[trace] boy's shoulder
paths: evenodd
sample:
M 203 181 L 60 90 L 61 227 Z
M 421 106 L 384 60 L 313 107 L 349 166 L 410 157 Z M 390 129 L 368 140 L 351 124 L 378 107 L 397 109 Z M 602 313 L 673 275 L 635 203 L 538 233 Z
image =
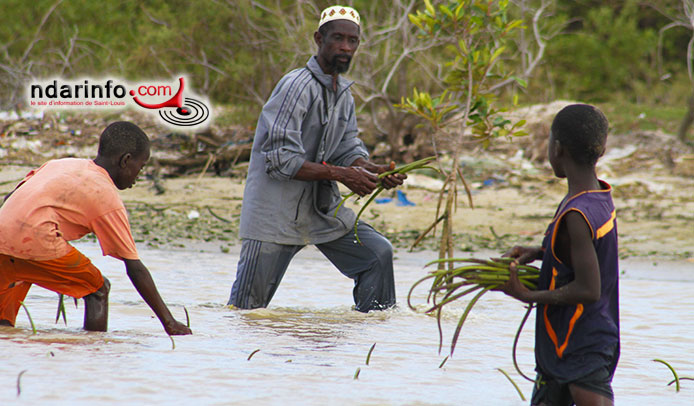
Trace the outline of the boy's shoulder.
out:
M 566 204 L 563 211 L 566 212 L 573 210 L 580 212 L 589 224 L 593 230 L 605 224 L 609 221 L 615 220 L 616 212 L 611 193 L 611 186 L 605 182 L 600 181 L 602 188 L 598 190 L 592 190 L 583 192 L 570 199 Z

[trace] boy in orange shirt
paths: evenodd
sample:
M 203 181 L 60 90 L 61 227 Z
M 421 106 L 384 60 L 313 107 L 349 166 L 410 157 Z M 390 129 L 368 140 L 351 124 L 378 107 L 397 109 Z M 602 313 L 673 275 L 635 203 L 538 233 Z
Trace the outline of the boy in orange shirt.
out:
M 148 270 L 139 259 L 124 206 L 117 191 L 131 187 L 150 156 L 150 143 L 145 133 L 137 125 L 127 122 L 116 122 L 108 126 L 101 135 L 97 157 L 93 160 L 69 158 L 53 160 L 30 172 L 6 198 L 0 210 L 0 324 L 14 326 L 18 311 L 32 283 L 64 295 L 85 299 L 84 330 L 107 331 L 109 282 L 87 258 L 68 243 L 92 232 L 97 236 L 104 254 L 123 260 L 128 275 L 134 286 L 159 319 L 167 333 L 171 335 L 191 334 L 191 330 L 183 324 L 175 320 L 160 296 Z

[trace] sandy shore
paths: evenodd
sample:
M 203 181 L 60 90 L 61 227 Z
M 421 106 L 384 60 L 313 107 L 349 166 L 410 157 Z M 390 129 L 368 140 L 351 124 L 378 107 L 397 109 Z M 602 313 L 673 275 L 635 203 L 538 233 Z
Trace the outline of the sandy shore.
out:
M 549 124 L 553 112 L 568 102 L 558 101 L 548 105 L 531 106 L 513 113 L 528 121 L 529 136 L 507 142 L 500 141 L 488 150 L 474 147 L 462 155 L 462 170 L 471 188 L 474 208 L 470 207 L 465 192 L 460 192 L 454 222 L 456 249 L 461 251 L 504 250 L 516 244 L 539 244 L 557 205 L 566 192 L 566 182 L 554 177 L 545 159 Z M 642 131 L 637 129 L 625 134 L 611 134 L 608 138 L 607 154 L 598 161 L 598 176 L 611 184 L 617 209 L 621 256 L 682 260 L 694 263 L 694 151 L 677 140 L 675 136 L 658 131 Z M 127 206 L 136 242 L 152 247 L 204 245 L 226 252 L 238 243 L 238 222 L 242 201 L 246 162 L 241 162 L 222 176 L 213 176 L 213 170 L 197 171 L 185 176 L 174 176 L 169 167 L 161 182 L 166 192 L 157 194 L 151 179 L 155 167 L 149 164 L 135 187 L 121 193 Z M 14 130 L 0 137 L 0 193 L 4 196 L 31 169 L 50 159 L 70 156 L 87 158 L 94 156 L 97 138 L 85 135 L 94 130 L 86 127 L 79 138 L 66 131 L 74 125 L 86 125 L 84 119 L 59 125 L 52 131 L 29 131 L 32 125 L 39 126 L 41 122 L 13 123 Z M 388 236 L 397 249 L 406 250 L 423 230 L 435 220 L 440 181 L 417 173 L 408 180 L 402 190 L 415 206 L 397 206 L 395 197 L 391 203 L 370 205 L 362 217 Z M 177 156 L 179 147 L 168 135 L 153 135 L 153 157 Z M 438 240 L 430 234 L 417 249 L 434 249 Z M 358 207 L 362 202 L 348 201 L 347 206 Z M 51 120 L 42 125 L 52 128 Z
M 163 180 L 166 193 L 157 196 L 150 180 L 143 180 L 121 194 L 128 209 L 136 242 L 153 247 L 180 246 L 202 243 L 208 248 L 216 246 L 224 253 L 238 242 L 238 221 L 243 195 L 243 178 L 188 176 Z M 470 208 L 466 196 L 461 193 L 454 221 L 457 251 L 476 251 L 482 249 L 503 250 L 517 244 L 539 244 L 548 222 L 566 190 L 565 181 L 556 179 L 546 171 L 533 176 L 510 177 L 487 186 L 472 182 L 472 193 L 474 208 Z M 614 185 L 615 203 L 618 209 L 618 223 L 620 238 L 620 253 L 623 258 L 634 256 L 684 260 L 694 263 L 694 200 L 692 179 L 648 173 L 633 172 L 628 177 L 610 178 L 609 173 L 602 176 Z M 436 181 L 416 176 L 406 182 L 402 190 L 415 206 L 399 206 L 394 202 L 371 205 L 362 217 L 388 236 L 399 250 L 408 250 L 414 239 L 436 219 L 437 194 L 432 188 Z M 20 179 L 29 168 L 14 166 L 1 168 L 0 193 L 6 193 L 14 187 L 13 180 Z M 417 249 L 433 249 L 437 242 L 433 236 L 428 236 Z M 357 209 L 360 202 L 349 200 L 348 205 Z M 634 182 L 630 179 L 648 179 L 648 183 Z

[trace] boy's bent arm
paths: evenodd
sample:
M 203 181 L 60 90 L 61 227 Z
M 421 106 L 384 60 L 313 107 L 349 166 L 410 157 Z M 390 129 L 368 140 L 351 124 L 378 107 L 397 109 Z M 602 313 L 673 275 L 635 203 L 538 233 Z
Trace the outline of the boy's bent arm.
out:
M 567 233 L 568 258 L 562 258 L 574 271 L 574 280 L 567 284 L 555 290 L 546 290 L 532 291 L 526 288 L 518 280 L 514 265 L 509 282 L 500 289 L 511 296 L 527 303 L 540 303 L 558 305 L 568 305 L 581 303 L 586 304 L 593 303 L 600 299 L 601 291 L 600 273 L 598 259 L 592 241 L 591 231 L 581 214 L 572 210 L 563 217 L 564 227 L 563 231 Z
M 152 278 L 150 273 L 143 263 L 139 260 L 134 260 L 124 259 L 126 269 L 128 276 L 138 292 L 141 296 L 154 312 L 162 324 L 166 332 L 170 335 L 181 335 L 192 334 L 192 331 L 185 325 L 175 320 L 160 295 Z
M 543 258 L 544 251 L 541 246 L 533 247 L 515 246 L 502 255 L 502 257 L 508 257 L 516 259 L 520 264 L 526 264 Z

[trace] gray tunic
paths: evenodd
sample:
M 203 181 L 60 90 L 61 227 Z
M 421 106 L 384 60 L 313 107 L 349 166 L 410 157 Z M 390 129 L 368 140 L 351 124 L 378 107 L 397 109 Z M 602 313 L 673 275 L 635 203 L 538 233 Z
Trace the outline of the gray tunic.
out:
M 257 124 L 246 183 L 241 214 L 240 238 L 295 245 L 319 244 L 332 241 L 346 234 L 352 227 L 356 216 L 352 210 L 342 206 L 335 217 L 334 212 L 341 199 L 337 185 L 334 181 L 301 181 L 293 178 L 305 161 L 343 166 L 350 166 L 359 156 L 368 159 L 368 153 L 363 143 L 357 136 L 358 132 L 355 113 L 354 100 L 349 89 L 352 83 L 339 76 L 337 93 L 332 90 L 332 76 L 324 74 L 315 57 L 309 59 L 306 67 L 289 72 L 278 83 L 264 107 Z

